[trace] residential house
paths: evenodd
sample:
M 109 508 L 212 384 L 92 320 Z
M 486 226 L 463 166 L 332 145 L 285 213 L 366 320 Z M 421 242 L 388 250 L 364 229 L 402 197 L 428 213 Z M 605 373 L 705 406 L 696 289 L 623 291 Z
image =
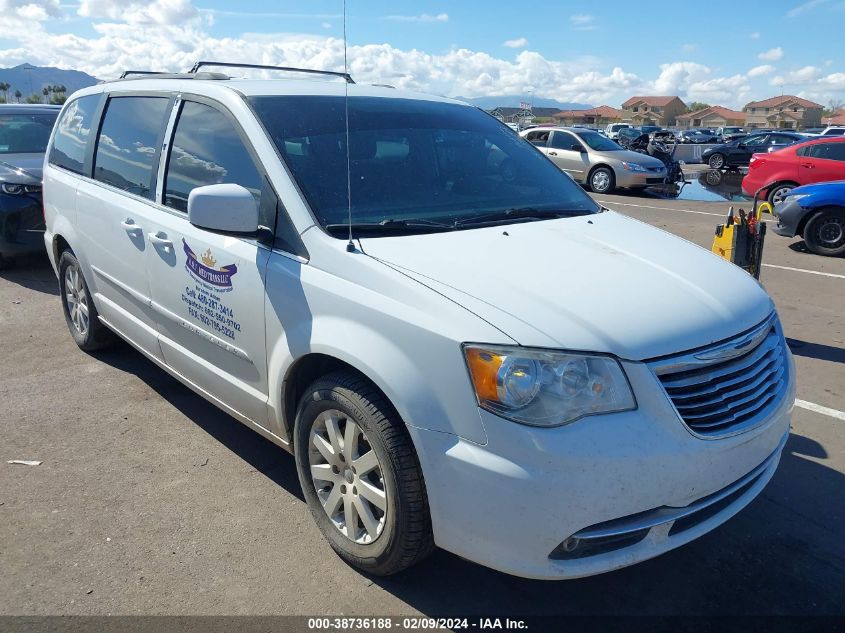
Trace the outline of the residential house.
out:
M 790 95 L 783 95 L 760 101 L 751 102 L 745 105 L 746 125 L 750 128 L 788 128 L 797 129 L 820 126 L 823 106 L 803 98 Z
M 841 126 L 845 126 L 845 109 L 839 109 L 833 113 L 833 115 L 828 117 L 824 117 L 823 124 L 826 125 Z
M 677 125 L 684 129 L 705 127 L 714 129 L 719 127 L 732 126 L 741 127 L 745 126 L 746 116 L 744 112 L 736 111 L 718 105 L 708 107 L 697 111 L 681 115 L 677 117 Z
M 553 119 L 558 123 L 562 125 L 590 125 L 599 126 L 622 121 L 623 111 L 619 110 L 606 105 L 602 105 L 594 108 L 581 110 L 563 110 L 558 112 L 553 115 Z
M 542 121 L 551 120 L 553 115 L 559 112 L 559 108 L 547 107 L 519 108 L 521 107 L 498 107 L 488 111 L 491 115 L 506 123 L 521 123 L 525 124 Z
M 678 96 L 634 96 L 623 103 L 623 121 L 636 125 L 655 125 L 663 127 L 676 125 L 677 117 L 686 111 L 686 105 Z

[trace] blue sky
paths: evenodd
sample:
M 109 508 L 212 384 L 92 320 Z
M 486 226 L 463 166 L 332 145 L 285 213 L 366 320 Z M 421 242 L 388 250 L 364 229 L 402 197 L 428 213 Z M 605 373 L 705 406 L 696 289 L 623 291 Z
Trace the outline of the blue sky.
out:
M 617 106 L 632 94 L 678 94 L 684 99 L 738 107 L 749 101 L 784 93 L 804 96 L 826 105 L 832 99 L 845 100 L 845 49 L 840 40 L 845 19 L 845 0 L 810 0 L 803 2 L 707 1 L 705 17 L 701 3 L 675 2 L 662 14 L 632 2 L 526 4 L 514 10 L 516 3 L 497 0 L 453 2 L 349 0 L 347 28 L 351 68 L 357 78 L 450 95 L 534 94 L 561 100 Z M 342 64 L 342 1 L 239 0 L 82 0 L 72 3 L 55 0 L 0 0 L 0 66 L 26 62 L 77 68 L 100 77 L 114 76 L 124 67 L 180 70 L 199 57 L 334 68 Z

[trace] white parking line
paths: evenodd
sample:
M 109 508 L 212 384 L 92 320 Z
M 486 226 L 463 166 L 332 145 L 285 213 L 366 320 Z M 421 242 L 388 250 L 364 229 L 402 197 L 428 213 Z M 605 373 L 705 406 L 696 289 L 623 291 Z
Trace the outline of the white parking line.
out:
M 727 217 L 727 213 L 718 213 L 704 212 L 686 209 L 679 209 L 644 205 L 604 200 L 597 200 L 602 204 L 610 206 L 625 206 L 658 210 L 689 213 L 693 214 L 706 215 L 718 217 Z
M 810 270 L 777 265 L 769 264 L 761 264 L 765 267 L 792 271 L 829 277 L 836 278 L 845 279 L 845 275 L 839 274 L 816 271 Z
M 845 421 L 845 412 L 802 400 L 796 398 L 795 402 L 795 406 L 838 419 Z

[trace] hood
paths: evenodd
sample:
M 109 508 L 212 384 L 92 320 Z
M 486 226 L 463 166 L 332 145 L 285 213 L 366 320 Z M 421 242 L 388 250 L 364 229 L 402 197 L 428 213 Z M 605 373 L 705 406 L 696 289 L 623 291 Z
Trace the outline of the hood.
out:
M 845 180 L 809 184 L 798 187 L 789 192 L 791 196 L 800 195 L 806 195 L 807 197 L 799 200 L 799 205 L 805 208 L 815 208 L 830 205 L 837 205 L 841 206 L 842 200 L 845 199 Z
M 42 179 L 44 158 L 44 154 L 40 153 L 21 153 L 19 154 L 0 154 L 0 181 L 7 182 L 13 182 L 21 184 L 40 184 Z
M 361 239 L 363 252 L 398 269 L 477 314 L 522 345 L 611 353 L 626 359 L 642 360 L 700 347 L 731 336 L 758 324 L 771 313 L 774 305 L 758 283 L 741 269 L 682 239 L 611 211 L 594 215 L 433 234 Z
M 591 153 L 611 160 L 615 160 L 638 164 L 647 167 L 664 167 L 664 165 L 660 160 L 642 153 L 636 152 L 629 150 L 615 150 L 613 151 L 595 151 Z

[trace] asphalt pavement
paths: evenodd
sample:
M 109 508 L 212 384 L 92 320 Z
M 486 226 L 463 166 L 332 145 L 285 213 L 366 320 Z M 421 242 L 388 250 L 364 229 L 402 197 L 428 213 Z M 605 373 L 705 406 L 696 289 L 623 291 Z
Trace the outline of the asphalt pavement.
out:
M 369 578 L 342 563 L 322 539 L 303 501 L 292 457 L 201 399 L 125 345 L 91 356 L 76 349 L 65 327 L 54 276 L 45 258 L 35 257 L 0 275 L 0 604 L 0 614 L 213 614 L 384 615 L 597 614 L 804 615 L 845 614 L 845 273 L 845 260 L 809 255 L 799 239 L 789 240 L 769 233 L 761 281 L 776 302 L 797 363 L 799 407 L 795 409 L 792 432 L 777 474 L 758 499 L 733 519 L 701 539 L 651 561 L 598 577 L 560 582 L 529 581 L 494 572 L 440 551 L 417 567 L 389 579 Z M 727 204 L 662 200 L 640 195 L 598 196 L 607 206 L 708 248 Z M 42 460 L 40 466 L 7 465 L 13 459 Z

